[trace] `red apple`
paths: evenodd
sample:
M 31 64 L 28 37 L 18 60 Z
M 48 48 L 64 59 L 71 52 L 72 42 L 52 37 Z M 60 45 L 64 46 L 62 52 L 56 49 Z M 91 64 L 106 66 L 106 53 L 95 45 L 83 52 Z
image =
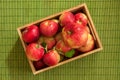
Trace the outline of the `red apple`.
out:
M 60 56 L 56 50 L 50 50 L 46 53 L 45 54 L 43 57 L 43 60 L 46 65 L 51 66 L 58 64 L 60 60 Z
M 46 66 L 43 61 L 39 60 L 40 61 L 33 61 L 33 64 L 36 70 L 42 69 L 42 68 L 46 67 Z
M 33 61 L 37 61 L 41 59 L 42 59 L 42 58 L 44 54 L 44 49 L 40 44 L 34 43 L 30 43 L 26 48 L 26 54 L 29 59 Z
M 47 47 L 48 50 L 53 48 L 53 47 L 56 43 L 56 41 L 54 37 L 49 37 L 41 36 L 38 41 L 39 44 L 46 43 Z
M 60 23 L 62 27 L 68 24 L 73 23 L 75 22 L 75 18 L 73 14 L 74 13 L 69 12 L 65 12 L 62 14 L 61 15 L 59 18 Z
M 87 16 L 83 13 L 79 13 L 75 14 L 75 17 L 76 23 L 82 24 L 82 25 L 86 26 L 88 22 Z
M 51 37 L 55 35 L 57 33 L 59 25 L 58 24 L 55 20 L 47 20 L 40 23 L 40 31 L 43 35 L 47 37 Z
M 69 51 L 70 50 L 72 49 L 62 41 L 64 40 L 59 40 L 55 46 L 56 50 L 59 51 L 63 52 L 64 53 Z
M 93 48 L 94 50 L 94 40 L 91 34 L 88 34 L 88 38 L 87 43 L 83 46 L 77 49 L 82 52 L 87 52 L 92 50 Z
M 38 39 L 40 35 L 39 29 L 36 25 L 33 25 L 29 26 L 26 28 L 25 29 L 22 33 L 23 42 L 24 41 L 28 43 L 33 42 L 37 40 L 38 40 Z
M 60 31 L 55 37 L 55 39 L 57 42 L 62 39 L 62 35 Z
M 65 43 L 66 44 L 72 48 L 78 48 L 86 44 L 88 37 L 88 33 L 85 28 L 86 27 L 82 27 L 84 26 L 76 23 L 73 23 L 75 24 L 65 26 L 62 31 L 62 35 Z

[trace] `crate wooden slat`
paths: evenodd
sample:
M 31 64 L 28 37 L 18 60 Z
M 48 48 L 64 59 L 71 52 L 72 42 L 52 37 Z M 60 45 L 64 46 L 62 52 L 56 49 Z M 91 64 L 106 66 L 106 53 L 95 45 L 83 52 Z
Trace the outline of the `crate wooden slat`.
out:
M 80 59 L 81 58 L 89 55 L 99 51 L 103 49 L 102 45 L 96 30 L 91 17 L 86 4 L 85 3 L 80 5 L 79 5 L 69 9 L 63 11 L 50 16 L 44 18 L 31 23 L 25 25 L 21 27 L 18 27 L 17 29 L 21 42 L 25 52 L 26 52 L 26 44 L 23 40 L 22 37 L 22 30 L 23 30 L 28 26 L 32 25 L 33 24 L 38 24 L 43 21 L 46 20 L 50 19 L 54 19 L 54 18 L 58 19 L 61 14 L 67 11 L 69 11 L 73 13 L 75 13 L 82 12 L 86 14 L 89 21 L 88 22 L 88 26 L 93 37 L 95 41 L 96 48 L 93 50 L 83 54 L 77 56 L 61 62 L 54 66 L 47 67 L 40 70 L 37 70 L 36 72 L 36 70 L 32 62 L 32 60 L 31 62 L 28 58 L 28 61 L 30 65 L 32 71 L 34 75 L 40 73 L 40 72 L 44 72 L 45 71 L 56 67 L 72 61 L 78 59 Z

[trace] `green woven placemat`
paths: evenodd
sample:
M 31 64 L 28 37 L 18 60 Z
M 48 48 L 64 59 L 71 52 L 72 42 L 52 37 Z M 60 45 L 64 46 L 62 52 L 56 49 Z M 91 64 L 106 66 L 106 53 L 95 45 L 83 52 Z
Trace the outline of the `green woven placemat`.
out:
M 120 80 L 120 1 L 118 0 L 0 0 L 0 80 Z M 25 55 L 20 41 L 17 33 L 16 28 L 32 22 L 34 21 L 42 18 L 69 8 L 70 8 L 83 3 L 86 3 L 90 12 L 92 18 L 99 36 L 102 42 L 104 49 L 104 50 L 91 55 L 86 57 L 69 63 L 53 69 L 39 74 L 34 76 L 31 71 L 30 67 L 28 63 Z

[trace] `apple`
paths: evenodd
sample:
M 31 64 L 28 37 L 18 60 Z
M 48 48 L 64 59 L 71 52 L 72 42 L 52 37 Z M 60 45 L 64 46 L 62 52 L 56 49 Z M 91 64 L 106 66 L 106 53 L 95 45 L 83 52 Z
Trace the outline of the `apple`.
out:
M 45 63 L 41 60 L 37 60 L 39 61 L 33 61 L 33 64 L 36 70 L 38 70 L 46 67 Z
M 60 60 L 60 56 L 56 50 L 49 50 L 48 53 L 47 51 L 43 57 L 43 61 L 46 65 L 51 66 L 58 64 Z
M 90 33 L 90 30 L 88 26 L 85 26 L 86 31 L 89 33 Z
M 49 37 L 41 36 L 38 41 L 39 44 L 45 43 L 47 46 L 47 48 L 48 50 L 53 48 L 56 43 L 56 41 L 54 37 Z
M 55 49 L 58 51 L 60 51 L 64 53 L 69 51 L 70 50 L 72 49 L 62 41 L 64 40 L 59 40 L 55 46 Z
M 88 37 L 88 33 L 83 25 L 76 23 L 72 24 L 71 26 L 71 24 L 66 26 L 62 29 L 62 33 L 63 39 L 65 43 L 66 44 L 72 48 L 78 48 L 86 44 Z
M 33 42 L 37 41 L 40 35 L 39 29 L 36 25 L 33 25 L 29 26 L 26 28 L 25 29 L 22 33 L 23 42 L 24 41 L 27 43 Z
M 40 29 L 41 34 L 42 34 L 47 37 L 51 37 L 55 35 L 57 32 L 59 27 L 58 22 L 57 22 L 54 20 L 47 20 L 40 23 L 40 25 L 39 29 Z
M 56 33 L 55 39 L 57 42 L 62 39 L 62 35 L 60 31 L 57 35 Z
M 61 14 L 59 18 L 60 24 L 62 27 L 63 27 L 68 24 L 73 23 L 75 22 L 75 18 L 73 13 L 68 11 L 69 12 L 65 12 Z
M 91 34 L 88 34 L 88 38 L 87 43 L 83 46 L 77 49 L 81 52 L 87 52 L 92 50 L 93 48 L 94 50 L 94 40 Z
M 75 14 L 75 22 L 83 25 L 86 26 L 88 22 L 87 16 L 83 13 L 80 12 L 80 13 Z
M 41 60 L 44 54 L 44 49 L 40 44 L 34 43 L 29 43 L 31 44 L 27 45 L 26 50 L 26 54 L 28 58 L 29 59 L 33 61 L 36 61 Z

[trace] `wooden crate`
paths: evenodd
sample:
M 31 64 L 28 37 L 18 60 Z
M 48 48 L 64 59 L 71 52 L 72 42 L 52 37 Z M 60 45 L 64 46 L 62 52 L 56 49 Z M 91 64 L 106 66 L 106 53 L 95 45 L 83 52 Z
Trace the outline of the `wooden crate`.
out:
M 32 71 L 34 75 L 40 73 L 40 72 L 44 72 L 45 71 L 56 67 L 72 61 L 78 59 L 79 59 L 86 56 L 99 51 L 103 49 L 101 42 L 97 33 L 91 17 L 86 4 L 85 3 L 77 6 L 63 11 L 50 16 L 44 18 L 31 23 L 25 25 L 21 27 L 18 27 L 17 29 L 21 42 L 25 52 L 26 52 L 26 44 L 23 40 L 22 37 L 22 33 L 23 29 L 24 29 L 28 26 L 32 25 L 33 24 L 38 24 L 43 21 L 46 20 L 50 19 L 54 19 L 57 18 L 58 19 L 60 15 L 66 11 L 71 11 L 69 12 L 75 13 L 82 12 L 86 14 L 89 21 L 88 22 L 88 26 L 93 37 L 95 41 L 95 45 L 96 45 L 95 49 L 93 49 L 93 50 L 83 54 L 77 56 L 61 62 L 54 66 L 47 67 L 39 70 L 36 70 L 31 60 L 28 59 L 28 61 L 30 65 Z

